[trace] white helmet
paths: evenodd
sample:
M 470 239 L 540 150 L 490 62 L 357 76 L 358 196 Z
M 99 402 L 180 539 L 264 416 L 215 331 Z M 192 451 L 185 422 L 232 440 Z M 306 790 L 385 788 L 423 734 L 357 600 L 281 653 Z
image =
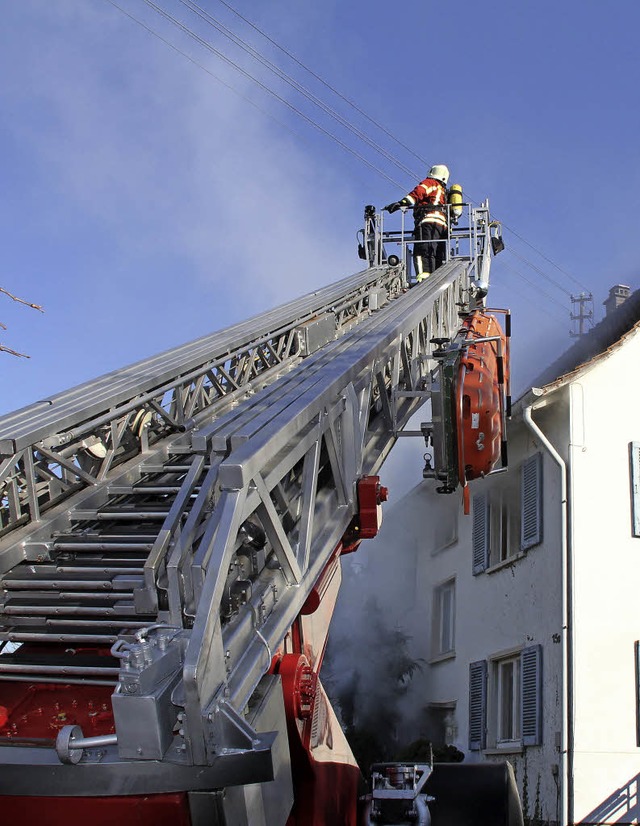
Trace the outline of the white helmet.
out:
M 445 185 L 447 184 L 449 177 L 449 170 L 447 166 L 442 164 L 432 166 L 428 173 L 428 177 L 433 178 L 439 181 Z

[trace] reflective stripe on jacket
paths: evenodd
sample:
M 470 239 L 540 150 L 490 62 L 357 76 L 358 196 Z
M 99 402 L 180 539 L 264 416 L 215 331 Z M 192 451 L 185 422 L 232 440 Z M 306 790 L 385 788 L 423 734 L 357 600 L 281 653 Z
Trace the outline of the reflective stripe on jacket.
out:
M 416 224 L 436 223 L 447 229 L 446 201 L 447 203 L 446 187 L 439 181 L 428 177 L 416 186 L 406 197 L 414 209 L 414 219 Z

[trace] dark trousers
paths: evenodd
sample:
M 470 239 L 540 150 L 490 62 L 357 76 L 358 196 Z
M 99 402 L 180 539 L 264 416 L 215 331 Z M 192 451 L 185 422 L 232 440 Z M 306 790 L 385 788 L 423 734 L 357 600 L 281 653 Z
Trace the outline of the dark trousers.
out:
M 415 226 L 414 260 L 416 275 L 421 272 L 432 273 L 445 262 L 446 254 L 446 247 L 447 229 L 436 222 L 427 222 Z

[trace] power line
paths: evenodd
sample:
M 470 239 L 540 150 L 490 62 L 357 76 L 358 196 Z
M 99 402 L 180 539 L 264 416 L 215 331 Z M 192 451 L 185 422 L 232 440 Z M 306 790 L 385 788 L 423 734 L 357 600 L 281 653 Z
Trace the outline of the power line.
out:
M 496 217 L 495 220 L 499 222 L 503 228 L 510 232 L 555 268 L 566 276 L 582 290 L 589 291 L 587 287 L 576 279 L 573 275 L 564 269 L 521 235 L 514 229 L 502 221 L 500 218 Z M 477 201 L 465 190 L 465 194 L 471 202 L 478 206 L 479 202 Z M 565 289 L 561 287 L 559 289 Z
M 319 131 L 334 141 L 346 151 L 355 157 L 395 186 L 402 186 L 382 170 L 354 149 L 350 147 L 339 138 L 300 110 L 294 105 L 263 83 L 249 72 L 237 64 L 197 34 L 187 26 L 150 0 L 143 0 L 144 3 L 186 34 L 244 76 L 253 82 Z M 106 0 L 113 5 L 121 10 L 112 0 Z
M 265 32 L 238 11 L 225 0 L 218 1 L 295 63 L 307 72 L 320 83 L 362 116 L 373 125 L 424 165 L 429 166 L 428 162 L 407 145 L 402 142 L 381 124 L 369 115 L 355 103 L 331 85 L 288 50 L 272 38 Z
M 381 124 L 369 116 L 365 111 L 335 88 L 278 42 L 250 20 L 239 12 L 226 0 L 217 0 L 220 3 L 295 63 L 307 72 L 315 79 L 346 103 L 396 143 L 424 165 L 428 167 L 428 161 L 419 155 L 412 149 L 401 141 Z M 586 289 L 585 285 L 581 284 L 577 279 L 538 249 L 514 229 L 501 221 L 502 226 L 518 238 L 559 271 L 569 278 L 582 289 Z M 197 6 L 192 0 L 188 0 L 190 5 Z M 399 167 L 405 171 L 405 167 Z
M 576 279 L 573 275 L 561 267 L 555 262 L 523 237 L 512 228 L 504 224 L 502 224 L 505 228 L 518 238 L 559 271 L 565 275 L 582 290 L 589 291 L 587 287 Z
M 289 75 L 267 59 L 200 6 L 193 0 L 179 0 L 183 5 L 208 23 L 271 71 L 344 126 L 406 174 L 414 175 L 411 169 L 404 165 L 390 153 L 356 127 L 351 124 L 332 108 L 327 105 Z M 348 99 L 328 84 L 318 75 L 232 7 L 226 0 L 219 0 L 222 4 L 304 69 L 320 82 L 362 114 L 367 116 L 359 107 L 355 107 Z M 569 278 L 582 289 L 586 289 L 581 283 L 508 225 L 501 222 L 502 226 L 522 241 L 544 259 Z M 392 134 L 383 128 L 376 122 L 369 118 L 376 127 L 380 128 L 400 145 L 402 145 Z M 548 276 L 544 276 L 560 289 L 564 289 Z M 521 259 L 531 267 L 538 269 L 525 259 Z M 416 155 L 419 160 L 423 159 Z
M 549 293 L 541 289 L 539 285 L 530 279 L 517 269 L 503 261 L 500 265 L 523 280 L 534 289 L 536 297 L 544 296 L 548 301 L 551 304 L 557 305 L 568 317 L 570 313 L 569 308 L 560 302 Z M 559 314 L 556 309 L 554 313 L 557 318 L 559 318 Z M 548 311 L 549 305 L 545 305 L 545 311 Z
M 291 77 L 191 0 L 179 0 L 183 5 L 208 23 L 301 94 L 336 120 L 358 138 L 374 149 L 407 174 L 415 174 L 391 154 Z M 398 187 L 403 187 L 385 172 L 339 138 L 225 55 L 183 23 L 151 0 L 142 0 L 145 4 L 197 42 L 253 82 L 296 114 L 388 181 Z M 226 7 L 335 94 L 359 112 L 397 143 L 426 164 L 425 160 L 411 151 L 388 131 L 279 44 L 223 0 L 218 0 Z M 273 116 L 164 38 L 125 10 L 112 0 L 106 0 L 112 5 L 169 46 L 261 111 Z M 548 262 L 582 288 L 582 284 L 509 226 L 501 222 L 504 227 Z M 507 247 L 510 252 L 541 275 L 547 281 L 570 297 L 572 294 L 537 266 Z M 276 118 L 272 118 L 299 138 L 300 135 Z
M 316 96 L 308 89 L 271 61 L 192 0 L 179 0 L 180 3 L 210 25 L 274 74 L 339 123 L 345 128 L 409 176 L 413 176 L 413 171 L 402 163 L 392 154 L 329 105 Z
M 532 263 L 509 247 L 505 247 L 510 253 L 528 266 L 533 269 L 546 280 L 558 289 L 565 293 L 570 298 L 571 296 L 571 292 L 562 287 L 539 267 Z
M 105 0 L 107 2 L 174 51 L 185 58 L 198 68 L 205 72 L 211 77 L 258 110 L 273 120 L 300 140 L 304 140 L 303 136 L 294 130 L 287 124 L 276 117 L 268 110 L 264 108 L 217 75 L 208 68 L 154 30 L 143 21 L 136 17 L 113 0 Z

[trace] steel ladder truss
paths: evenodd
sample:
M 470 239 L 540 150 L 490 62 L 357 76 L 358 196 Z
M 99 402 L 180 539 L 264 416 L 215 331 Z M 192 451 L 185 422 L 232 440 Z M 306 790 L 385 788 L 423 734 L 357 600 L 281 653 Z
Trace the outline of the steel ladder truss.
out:
M 77 491 L 95 486 L 111 476 L 115 466 L 142 454 L 171 435 L 196 426 L 201 419 L 219 415 L 248 393 L 255 393 L 324 342 L 349 328 L 361 315 L 370 313 L 369 302 L 398 295 L 402 290 L 401 272 L 387 267 L 373 267 L 252 319 L 104 376 L 0 418 L 0 537 L 22 526 L 39 521 L 47 511 Z
M 285 728 L 279 679 L 268 675 L 272 660 L 358 513 L 357 481 L 378 471 L 401 429 L 425 399 L 432 338 L 451 337 L 474 302 L 473 279 L 490 254 L 486 246 L 478 257 L 452 259 L 421 286 L 405 292 L 402 267 L 378 266 L 247 322 L 57 396 L 43 411 L 36 405 L 0 420 L 2 502 L 5 535 L 0 540 L 1 601 L 0 606 L 0 691 L 11 700 L 25 683 L 44 683 L 47 691 L 85 693 L 90 731 L 81 725 L 55 726 L 56 743 L 29 738 L 29 722 L 42 708 L 24 711 L 24 728 L 0 735 L 0 794 L 57 795 L 137 794 L 218 788 L 272 779 L 277 731 Z M 109 720 L 101 730 L 96 708 Z

